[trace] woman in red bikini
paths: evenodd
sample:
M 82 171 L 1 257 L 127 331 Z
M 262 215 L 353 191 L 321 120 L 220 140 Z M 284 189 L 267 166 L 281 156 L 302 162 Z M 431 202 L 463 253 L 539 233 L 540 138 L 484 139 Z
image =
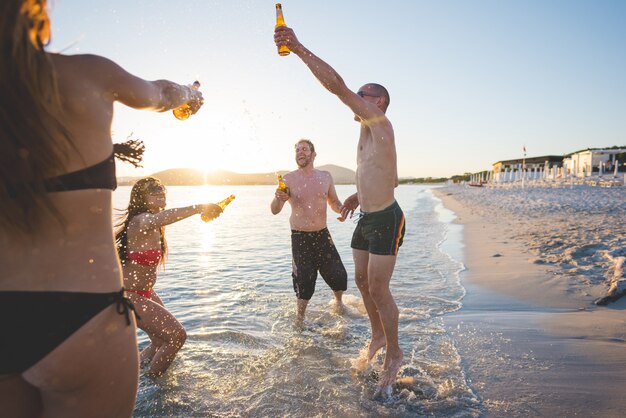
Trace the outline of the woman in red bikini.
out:
M 186 340 L 186 332 L 181 323 L 167 310 L 159 297 L 153 289 L 157 278 L 157 268 L 159 264 L 164 264 L 167 252 L 167 245 L 164 234 L 165 226 L 200 213 L 211 219 L 218 217 L 223 210 L 217 205 L 212 203 L 165 210 L 166 202 L 165 188 L 157 178 L 147 177 L 136 182 L 131 191 L 129 206 L 117 226 L 116 235 L 116 243 L 123 268 L 124 286 L 140 317 L 137 323 L 139 327 L 147 333 L 152 343 L 140 353 L 141 362 L 150 362 L 149 373 L 154 376 L 160 376 L 165 372 Z
M 123 290 L 119 263 L 112 235 L 112 191 L 116 186 L 111 127 L 115 103 L 121 103 L 133 108 L 164 112 L 188 103 L 195 113 L 203 100 L 200 92 L 166 80 L 148 81 L 130 74 L 114 62 L 97 55 L 48 53 L 45 48 L 50 38 L 50 24 L 46 0 L 0 0 L 0 96 L 3 102 L 0 113 L 0 415 L 4 417 L 40 416 L 49 417 L 131 417 L 134 408 L 139 375 L 135 321 Z

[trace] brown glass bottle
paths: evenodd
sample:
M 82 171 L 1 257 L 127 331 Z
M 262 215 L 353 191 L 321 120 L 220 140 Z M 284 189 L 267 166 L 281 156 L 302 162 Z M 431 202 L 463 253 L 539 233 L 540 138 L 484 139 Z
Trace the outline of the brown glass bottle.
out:
M 277 176 L 278 184 L 278 190 L 286 192 L 287 191 L 287 187 L 282 178 L 282 175 L 278 174 Z
M 227 205 L 235 199 L 235 195 L 230 195 L 230 196 L 219 202 L 215 204 L 219 206 L 220 206 L 223 211 Z M 208 222 L 213 219 L 207 215 L 203 213 L 202 215 L 201 213 L 201 218 L 204 222 Z
M 276 3 L 276 23 L 275 27 L 284 26 L 286 26 L 283 15 L 282 8 L 282 7 L 280 3 Z M 288 47 L 284 45 L 282 45 L 278 47 L 278 52 L 280 56 L 285 56 L 290 54 L 290 51 Z
M 173 113 L 176 118 L 180 120 L 184 120 L 188 119 L 191 115 L 192 113 L 190 105 L 186 103 L 174 109 L 173 108 Z M 196 80 L 192 85 L 191 88 L 197 91 L 200 86 L 200 82 Z

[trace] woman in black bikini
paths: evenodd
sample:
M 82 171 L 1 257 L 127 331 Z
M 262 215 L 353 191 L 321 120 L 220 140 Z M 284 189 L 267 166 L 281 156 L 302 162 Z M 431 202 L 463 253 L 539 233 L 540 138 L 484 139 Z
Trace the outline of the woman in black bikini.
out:
M 201 93 L 166 80 L 146 81 L 130 74 L 108 59 L 92 55 L 63 55 L 44 52 L 51 32 L 45 0 L 1 0 L 0 5 L 0 93 L 3 103 L 0 113 L 0 315 L 0 403 L 3 416 L 132 416 L 138 381 L 138 362 L 135 326 L 130 304 L 122 291 L 122 276 L 113 238 L 111 198 L 116 182 L 112 153 L 111 126 L 114 102 L 120 102 L 134 108 L 164 111 L 189 103 L 196 112 L 203 102 Z
M 153 177 L 148 177 L 137 181 L 131 190 L 130 201 L 127 209 L 117 225 L 115 237 L 119 255 L 123 268 L 124 286 L 140 317 L 137 323 L 138 327 L 145 331 L 152 341 L 141 353 L 141 362 L 149 362 L 149 373 L 154 376 L 159 376 L 165 372 L 186 340 L 186 332 L 182 325 L 166 308 L 153 288 L 157 278 L 157 268 L 159 264 L 164 264 L 167 253 L 167 246 L 164 233 L 165 226 L 200 213 L 211 219 L 218 217 L 223 210 L 217 205 L 210 203 L 166 210 L 166 190 L 159 180 Z

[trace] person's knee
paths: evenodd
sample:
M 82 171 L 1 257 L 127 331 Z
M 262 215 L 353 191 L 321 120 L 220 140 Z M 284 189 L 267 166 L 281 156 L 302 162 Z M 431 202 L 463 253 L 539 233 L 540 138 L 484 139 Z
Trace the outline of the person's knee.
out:
M 187 333 L 185 329 L 181 326 L 177 327 L 168 333 L 168 343 L 174 346 L 179 349 L 183 346 L 187 338 Z
M 297 295 L 297 299 L 305 301 L 308 303 L 312 297 L 314 293 L 314 289 L 309 288 L 300 289 L 300 291 Z
M 176 337 L 176 344 L 179 348 L 183 346 L 186 341 L 187 337 L 187 333 L 185 329 L 181 327 L 177 332 Z
M 366 291 L 369 292 L 369 285 L 367 277 L 367 275 L 357 275 L 359 274 L 355 275 L 355 283 L 360 291 L 362 292 Z
M 330 278 L 327 282 L 330 288 L 335 292 L 342 291 L 346 291 L 347 289 L 347 274 L 345 275 L 339 274 Z
M 385 286 L 376 285 L 374 286 L 369 286 L 369 293 L 376 305 L 386 302 L 390 298 L 390 293 L 389 289 Z
M 347 281 L 343 282 L 342 282 L 332 288 L 333 291 L 336 292 L 345 292 L 347 289 Z
M 297 299 L 300 299 L 308 301 L 312 298 L 315 290 L 315 286 L 314 281 L 308 282 L 299 282 L 294 279 L 294 290 L 296 294 Z
M 337 287 L 337 288 L 333 290 L 343 291 L 347 291 L 348 277 L 347 272 L 345 270 L 340 274 Z

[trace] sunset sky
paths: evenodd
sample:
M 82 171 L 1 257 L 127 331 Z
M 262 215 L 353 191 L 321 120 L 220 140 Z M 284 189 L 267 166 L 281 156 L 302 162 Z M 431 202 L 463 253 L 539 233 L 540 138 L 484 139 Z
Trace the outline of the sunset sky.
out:
M 446 176 L 489 169 L 495 161 L 522 157 L 525 144 L 528 156 L 560 155 L 589 147 L 626 145 L 626 0 L 436 1 L 300 0 L 283 2 L 286 24 L 293 27 L 302 43 L 335 68 L 354 91 L 369 81 L 386 85 L 392 98 L 387 114 L 395 127 L 400 177 Z M 53 41 L 48 49 L 68 54 L 91 53 L 109 57 L 135 75 L 148 79 L 168 79 L 185 84 L 200 79 L 206 105 L 186 122 L 177 121 L 172 114 L 133 110 L 118 104 L 113 125 L 114 141 L 124 141 L 130 134 L 145 141 L 147 150 L 142 170 L 120 163 L 118 176 L 139 176 L 170 168 L 225 169 L 238 172 L 267 172 L 294 168 L 293 145 L 299 137 L 312 139 L 318 151 L 316 165 L 335 164 L 355 170 L 358 127 L 349 109 L 320 85 L 297 56 L 278 57 L 273 40 L 275 1 L 255 0 L 111 0 L 107 1 L 53 0 L 51 10 Z

